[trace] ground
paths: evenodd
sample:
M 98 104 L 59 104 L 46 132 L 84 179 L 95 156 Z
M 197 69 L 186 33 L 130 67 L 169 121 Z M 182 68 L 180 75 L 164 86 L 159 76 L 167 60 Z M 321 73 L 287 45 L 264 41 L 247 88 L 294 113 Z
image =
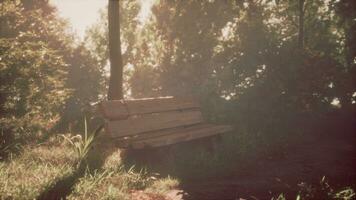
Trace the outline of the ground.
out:
M 235 173 L 216 179 L 184 183 L 182 189 L 190 195 L 185 199 L 212 199 L 237 199 L 241 198 L 248 199 L 270 199 L 266 197 L 277 196 L 283 192 L 289 199 L 294 199 L 297 195 L 299 188 L 302 187 L 301 183 L 318 185 L 322 178 L 325 176 L 331 186 L 336 190 L 340 190 L 346 186 L 356 186 L 356 157 L 355 138 L 346 139 L 342 137 L 336 137 L 332 138 L 319 136 L 306 138 L 299 143 L 293 145 L 281 152 L 275 152 L 259 157 L 257 162 L 242 169 L 236 169 Z
M 327 132 L 328 127 L 324 127 L 319 134 L 307 134 L 294 142 L 279 146 L 275 146 L 266 151 L 255 152 L 251 150 L 250 155 L 256 155 L 233 160 L 229 164 L 233 170 L 226 171 L 213 167 L 209 174 L 217 174 L 210 176 L 201 175 L 203 166 L 194 169 L 194 173 L 188 176 L 182 176 L 182 172 L 178 173 L 172 169 L 179 165 L 188 168 L 190 163 L 184 161 L 179 164 L 180 158 L 169 158 L 167 149 L 161 149 L 152 154 L 148 150 L 139 154 L 147 159 L 147 154 L 156 159 L 149 159 L 157 165 L 168 164 L 173 167 L 160 171 L 160 169 L 140 169 L 140 166 L 124 165 L 121 159 L 124 153 L 113 145 L 94 145 L 86 162 L 78 162 L 76 151 L 63 137 L 57 136 L 42 144 L 24 146 L 20 154 L 14 155 L 7 160 L 0 163 L 0 199 L 21 199 L 25 197 L 29 199 L 121 199 L 144 200 L 202 200 L 269 199 L 276 198 L 282 194 L 287 199 L 296 199 L 298 194 L 307 199 L 328 199 L 324 194 L 329 193 L 334 197 L 339 191 L 352 192 L 349 188 L 355 190 L 356 186 L 356 142 L 354 132 L 346 131 L 342 132 L 340 128 Z M 184 146 L 193 148 L 203 144 L 197 142 Z M 213 160 L 215 152 L 211 152 L 203 156 Z M 199 160 L 188 160 L 200 164 Z M 354 199 L 355 197 L 339 199 Z

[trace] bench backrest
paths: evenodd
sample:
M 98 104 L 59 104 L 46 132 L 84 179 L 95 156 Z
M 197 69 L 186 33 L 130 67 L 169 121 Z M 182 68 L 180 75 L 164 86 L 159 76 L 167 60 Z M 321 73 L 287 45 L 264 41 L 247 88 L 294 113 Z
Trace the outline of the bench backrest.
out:
M 148 132 L 172 128 L 197 124 L 203 122 L 202 114 L 201 113 L 199 103 L 191 98 L 182 98 L 167 97 L 163 98 L 142 99 L 126 100 L 120 100 L 104 101 L 99 104 L 99 111 L 106 120 L 105 130 L 113 137 L 122 137 L 133 136 Z

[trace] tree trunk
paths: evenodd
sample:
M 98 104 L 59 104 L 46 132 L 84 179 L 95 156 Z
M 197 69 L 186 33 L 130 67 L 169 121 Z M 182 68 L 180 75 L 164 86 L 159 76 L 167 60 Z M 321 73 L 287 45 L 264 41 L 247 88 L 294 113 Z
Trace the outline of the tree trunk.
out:
M 299 0 L 299 6 L 298 4 L 299 10 L 299 23 L 298 40 L 298 46 L 300 50 L 301 48 L 301 51 L 304 47 L 304 8 L 305 0 Z
M 109 0 L 108 12 L 109 32 L 109 39 L 110 73 L 110 77 L 108 95 L 108 100 L 114 100 L 123 99 L 123 64 L 121 52 L 120 30 L 119 11 L 119 0 Z

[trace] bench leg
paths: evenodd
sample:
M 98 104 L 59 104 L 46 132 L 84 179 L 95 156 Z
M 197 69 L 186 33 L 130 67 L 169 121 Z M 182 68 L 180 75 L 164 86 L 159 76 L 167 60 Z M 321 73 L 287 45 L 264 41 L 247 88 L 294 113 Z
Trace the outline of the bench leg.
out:
M 222 137 L 221 135 L 219 135 L 209 138 L 209 141 L 207 147 L 207 151 L 212 154 L 216 153 L 218 149 L 219 144 L 221 143 Z

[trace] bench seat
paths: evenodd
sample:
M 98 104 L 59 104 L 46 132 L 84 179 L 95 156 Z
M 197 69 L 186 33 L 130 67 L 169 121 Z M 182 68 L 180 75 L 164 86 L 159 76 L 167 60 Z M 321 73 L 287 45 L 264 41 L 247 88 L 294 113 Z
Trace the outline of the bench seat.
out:
M 233 130 L 231 126 L 208 124 L 204 122 L 199 105 L 195 100 L 187 98 L 162 97 L 160 98 L 145 99 L 123 100 L 105 101 L 99 104 L 99 111 L 105 120 L 105 133 L 122 148 L 130 148 L 137 149 L 159 147 L 211 136 L 212 136 Z

